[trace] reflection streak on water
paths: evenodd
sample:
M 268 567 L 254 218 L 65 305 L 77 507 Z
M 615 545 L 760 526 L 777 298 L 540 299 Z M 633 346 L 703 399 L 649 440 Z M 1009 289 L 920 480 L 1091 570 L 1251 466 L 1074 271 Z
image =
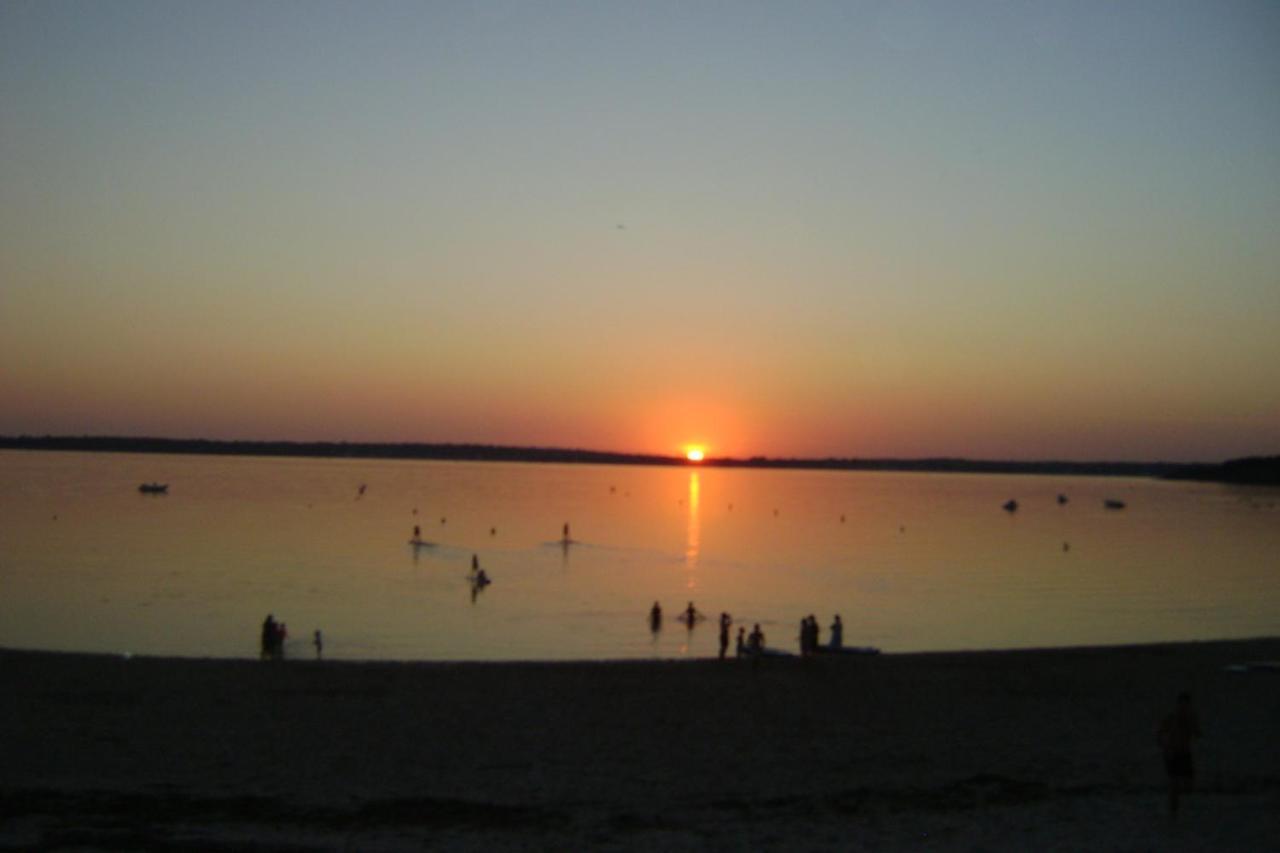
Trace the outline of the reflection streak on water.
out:
M 696 574 L 700 545 L 700 530 L 699 511 L 700 485 L 698 472 L 694 471 L 689 474 L 688 489 L 688 520 L 685 557 L 686 570 L 687 574 L 686 586 L 690 591 L 696 588 Z

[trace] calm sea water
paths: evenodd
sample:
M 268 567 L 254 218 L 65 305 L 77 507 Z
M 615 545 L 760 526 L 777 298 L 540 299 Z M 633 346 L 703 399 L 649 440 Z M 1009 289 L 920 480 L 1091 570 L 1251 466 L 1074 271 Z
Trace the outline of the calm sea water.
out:
M 260 623 L 269 611 L 290 627 L 289 656 L 312 657 L 311 633 L 323 630 L 326 657 L 350 659 L 575 659 L 706 656 L 716 653 L 717 631 L 711 619 L 689 632 L 672 618 L 690 601 L 713 617 L 727 610 L 742 624 L 760 623 L 771 645 L 794 650 L 798 619 L 815 612 L 825 630 L 835 612 L 844 617 L 846 644 L 879 646 L 887 651 L 1025 647 L 1280 635 L 1280 492 L 1138 479 L 909 474 L 52 453 L 0 451 L 0 646 L 219 657 L 256 657 Z M 473 599 L 467 574 L 473 553 L 495 582 Z M 668 614 L 663 630 L 652 636 L 645 617 L 656 599 Z M 166 497 L 138 494 L 144 480 L 171 483 Z M 407 544 L 416 523 L 436 547 L 414 548 Z M 578 544 L 556 544 L 567 521 Z M 1104 510 L 1106 497 L 1127 501 L 1125 510 Z M 1022 505 L 1014 515 L 1000 509 L 1009 497 Z

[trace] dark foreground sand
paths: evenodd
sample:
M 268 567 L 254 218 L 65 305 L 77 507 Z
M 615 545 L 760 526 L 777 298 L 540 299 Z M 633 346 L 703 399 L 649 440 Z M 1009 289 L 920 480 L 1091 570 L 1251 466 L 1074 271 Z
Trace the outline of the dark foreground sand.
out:
M 0 850 L 582 849 L 1280 850 L 1280 672 L 1228 672 L 1231 663 L 1280 659 L 1280 640 L 1078 650 L 766 661 L 757 669 L 744 662 L 442 665 L 170 660 L 0 651 Z M 1176 823 L 1168 819 L 1155 727 L 1180 689 L 1191 689 L 1206 732 L 1196 751 L 1199 788 Z

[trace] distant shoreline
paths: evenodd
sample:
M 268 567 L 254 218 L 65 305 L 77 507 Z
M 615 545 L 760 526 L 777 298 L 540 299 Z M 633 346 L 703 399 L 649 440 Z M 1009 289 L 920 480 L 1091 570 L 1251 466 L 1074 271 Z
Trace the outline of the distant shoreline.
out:
M 976 460 L 959 458 L 888 459 L 842 458 L 710 458 L 700 463 L 691 463 L 681 457 L 561 448 L 529 447 L 460 443 L 392 443 L 223 440 L 101 436 L 21 436 L 0 436 L 0 449 L 59 451 L 334 458 L 672 466 L 771 469 L 1088 476 L 1146 477 L 1262 485 L 1280 485 L 1280 456 L 1246 458 L 1219 463 Z

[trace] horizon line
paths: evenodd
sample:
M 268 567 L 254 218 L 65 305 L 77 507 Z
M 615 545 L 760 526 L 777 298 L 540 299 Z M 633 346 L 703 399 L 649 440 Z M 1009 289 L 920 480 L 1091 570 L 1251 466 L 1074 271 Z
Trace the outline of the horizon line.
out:
M 1019 460 L 974 458 L 959 456 L 887 457 L 829 456 L 820 457 L 710 456 L 697 463 L 678 455 L 531 445 L 508 445 L 478 442 L 357 441 L 329 440 L 171 438 L 158 436 L 58 435 L 0 435 L 0 448 L 13 449 L 225 455 L 433 459 L 464 461 L 507 461 L 650 465 L 696 467 L 790 468 L 840 470 L 915 470 L 990 473 L 1125 474 L 1164 476 L 1174 472 L 1202 474 L 1231 462 L 1268 457 L 1258 455 L 1214 462 L 1173 462 L 1166 460 L 1123 460 L 1115 461 L 1052 459 Z

